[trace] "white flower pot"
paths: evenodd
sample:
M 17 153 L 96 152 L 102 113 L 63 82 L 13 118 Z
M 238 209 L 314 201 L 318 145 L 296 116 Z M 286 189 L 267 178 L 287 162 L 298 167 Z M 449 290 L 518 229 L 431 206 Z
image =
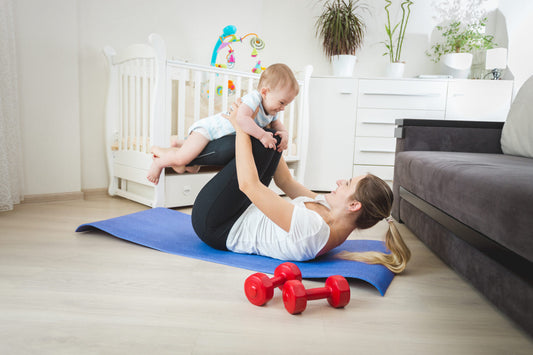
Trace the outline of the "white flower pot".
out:
M 387 64 L 386 73 L 386 77 L 393 78 L 402 78 L 404 74 L 405 67 L 405 63 L 401 62 L 397 62 L 391 63 L 390 62 Z
M 333 75 L 339 77 L 352 77 L 357 57 L 354 55 L 337 55 L 330 58 L 332 59 Z
M 470 70 L 472 64 L 473 56 L 471 53 L 452 53 L 444 55 L 441 59 L 443 74 L 450 75 L 455 78 L 468 78 Z

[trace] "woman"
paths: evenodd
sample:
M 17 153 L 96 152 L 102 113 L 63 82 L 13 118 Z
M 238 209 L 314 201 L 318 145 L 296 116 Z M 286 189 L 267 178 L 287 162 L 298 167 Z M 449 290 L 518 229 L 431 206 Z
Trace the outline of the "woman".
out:
M 326 253 L 343 243 L 354 229 L 365 229 L 373 226 L 381 220 L 388 219 L 389 227 L 386 237 L 386 244 L 391 253 L 387 254 L 376 252 L 352 253 L 344 252 L 342 258 L 370 263 L 381 263 L 395 273 L 403 271 L 410 257 L 410 252 L 390 218 L 393 197 L 391 189 L 384 181 L 373 175 L 367 175 L 337 182 L 337 189 L 326 195 L 316 194 L 294 180 L 279 151 L 265 148 L 260 142 L 246 134 L 236 123 L 236 114 L 240 101 L 232 105 L 229 119 L 235 128 L 235 156 L 200 192 L 193 207 L 192 222 L 196 233 L 204 242 L 214 248 L 241 253 L 257 254 L 284 260 L 302 261 L 309 260 Z M 276 184 L 292 201 L 283 198 L 268 188 L 273 177 Z

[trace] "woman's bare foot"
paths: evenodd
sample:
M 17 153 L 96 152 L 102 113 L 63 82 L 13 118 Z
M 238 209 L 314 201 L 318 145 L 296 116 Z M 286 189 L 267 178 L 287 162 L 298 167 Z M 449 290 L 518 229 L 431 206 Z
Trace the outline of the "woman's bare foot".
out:
M 158 184 L 161 173 L 164 167 L 164 165 L 159 157 L 154 156 L 151 166 L 148 172 L 147 179 L 151 182 L 156 185 Z

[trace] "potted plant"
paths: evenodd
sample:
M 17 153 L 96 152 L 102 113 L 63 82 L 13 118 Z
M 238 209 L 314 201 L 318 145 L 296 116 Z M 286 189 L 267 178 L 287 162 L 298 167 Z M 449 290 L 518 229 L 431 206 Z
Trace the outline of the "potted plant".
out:
M 442 40 L 431 47 L 426 53 L 434 62 L 442 62 L 445 74 L 450 74 L 455 77 L 462 78 L 467 78 L 472 64 L 473 52 L 481 50 L 490 49 L 496 47 L 493 36 L 485 34 L 487 19 L 485 16 L 486 12 L 484 6 L 485 0 L 467 0 L 462 2 L 455 1 L 439 3 L 436 7 L 437 12 L 439 12 L 441 21 L 444 25 L 435 26 L 437 30 L 441 33 Z
M 316 35 L 322 39 L 322 43 L 325 54 L 332 61 L 333 65 L 334 75 L 339 76 L 352 76 L 356 58 L 356 50 L 362 46 L 365 33 L 365 25 L 359 13 L 360 10 L 367 10 L 366 5 L 362 4 L 359 0 L 326 0 L 324 3 L 324 8 L 321 14 L 316 21 Z
M 389 7 L 393 4 L 391 0 L 385 0 L 386 4 L 384 7 L 387 15 L 387 23 L 385 27 L 388 39 L 384 44 L 388 51 L 383 54 L 389 56 L 389 64 L 387 68 L 387 76 L 392 77 L 402 77 L 404 71 L 405 63 L 401 61 L 401 52 L 405 36 L 407 25 L 410 15 L 411 10 L 410 9 L 411 5 L 413 5 L 413 1 L 408 0 L 401 2 L 400 6 L 402 11 L 402 16 L 400 21 L 392 27 L 390 17 Z

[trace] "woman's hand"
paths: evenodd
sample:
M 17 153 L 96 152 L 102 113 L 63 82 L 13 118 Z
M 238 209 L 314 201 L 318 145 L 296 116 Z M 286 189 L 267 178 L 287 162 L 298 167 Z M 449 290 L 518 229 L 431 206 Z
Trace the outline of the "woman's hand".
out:
M 231 106 L 228 113 L 224 114 L 222 114 L 222 116 L 228 119 L 236 131 L 238 127 L 239 128 L 237 121 L 237 115 L 238 109 L 241 104 L 241 98 L 237 98 L 236 100 Z

